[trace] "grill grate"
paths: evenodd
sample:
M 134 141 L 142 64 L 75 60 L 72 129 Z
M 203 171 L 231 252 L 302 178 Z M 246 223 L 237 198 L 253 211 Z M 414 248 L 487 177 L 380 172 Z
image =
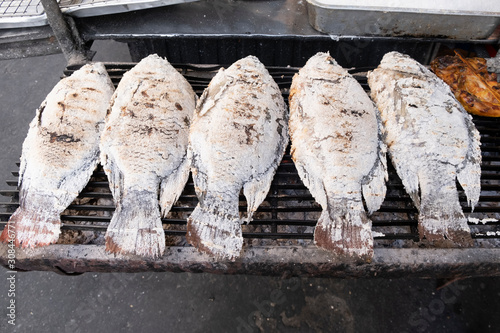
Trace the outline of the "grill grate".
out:
M 288 149 L 278 169 L 267 198 L 255 214 L 253 222 L 242 227 L 246 245 L 260 245 L 271 246 L 312 244 L 314 227 L 321 210 L 299 178 Z M 473 213 L 468 206 L 463 191 L 459 191 L 460 202 L 467 215 L 476 247 L 500 247 L 500 156 L 500 136 L 498 132 L 500 119 L 474 117 L 474 121 L 481 135 L 483 160 L 481 181 L 482 189 L 480 200 Z M 63 232 L 59 242 L 66 244 L 103 244 L 103 237 L 112 215 L 114 208 L 107 180 L 102 168 L 98 168 L 94 173 L 89 183 L 72 205 L 62 214 Z M 418 212 L 412 203 L 394 169 L 389 163 L 389 176 L 387 196 L 380 210 L 371 215 L 373 223 L 374 246 L 395 248 L 425 246 L 419 239 L 417 229 Z M 197 204 L 193 183 L 191 177 L 182 194 L 163 223 L 168 245 L 177 246 L 188 246 L 184 239 L 187 218 Z M 199 65 L 179 64 L 175 67 L 188 79 L 199 96 L 220 67 L 219 65 Z M 270 73 L 281 88 L 286 100 L 293 75 L 297 72 L 297 68 L 283 67 L 267 67 Z M 18 205 L 18 189 L 0 191 L 1 195 L 11 197 L 11 202 L 0 204 L 0 218 L 2 227 Z M 135 64 L 107 63 L 106 67 L 113 82 L 116 86 L 123 74 Z M 370 68 L 359 68 L 349 70 L 357 78 L 364 88 L 368 89 L 365 73 Z M 243 215 L 246 210 L 246 203 L 244 197 L 240 195 L 240 210 Z M 79 67 L 67 67 L 64 75 L 69 75 Z M 10 180 L 6 183 L 13 188 L 17 185 L 17 180 Z M 18 178 L 18 172 L 14 171 L 13 176 Z
M 34 16 L 43 14 L 44 10 L 40 0 L 0 0 L 0 16 Z
M 0 29 L 17 28 L 39 26 L 43 26 L 47 24 L 47 18 L 44 9 L 40 0 L 0 0 Z

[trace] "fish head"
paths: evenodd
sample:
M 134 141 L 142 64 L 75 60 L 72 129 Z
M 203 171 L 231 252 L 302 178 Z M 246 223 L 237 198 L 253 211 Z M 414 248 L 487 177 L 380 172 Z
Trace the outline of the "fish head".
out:
M 428 76 L 430 72 L 425 67 L 415 60 L 409 56 L 395 51 L 393 51 L 384 55 L 379 66 L 381 68 L 399 72 L 404 75 L 404 74 L 408 74 L 416 76 Z
M 155 54 L 152 54 L 142 59 L 139 63 L 138 63 L 130 70 L 124 74 L 124 78 L 132 77 L 132 80 L 142 79 L 145 80 L 150 80 L 163 81 L 167 77 L 173 75 L 178 77 L 180 75 L 176 69 L 172 66 L 168 60 Z
M 329 52 L 325 53 L 323 52 L 319 52 L 309 59 L 306 64 L 301 71 L 309 73 L 309 77 L 316 78 L 320 78 L 325 77 L 329 78 L 341 76 L 345 76 L 348 72 L 338 64 L 333 57 L 330 56 Z
M 227 68 L 226 73 L 227 76 L 248 82 L 261 81 L 263 74 L 268 74 L 267 70 L 257 57 L 251 55 L 237 61 Z
M 107 75 L 107 72 L 105 67 L 103 63 L 101 62 L 96 62 L 94 63 L 90 63 L 85 65 L 80 69 L 86 74 L 90 74 Z

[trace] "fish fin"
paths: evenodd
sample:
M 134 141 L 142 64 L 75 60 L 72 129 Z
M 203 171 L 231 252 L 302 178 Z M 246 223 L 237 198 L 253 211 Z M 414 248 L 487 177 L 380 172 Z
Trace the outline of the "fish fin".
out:
M 196 154 L 190 145 L 188 148 L 188 158 L 191 162 L 191 172 L 193 179 L 197 196 L 200 203 L 203 204 L 206 195 L 207 189 L 207 169 L 206 171 L 205 166 L 201 161 L 200 156 Z
M 162 225 L 156 193 L 141 191 L 129 191 L 122 199 L 117 206 L 107 230 L 105 238 L 106 251 L 117 254 L 133 254 L 149 258 L 156 259 L 160 258 L 163 254 L 165 249 L 165 236 Z
M 326 210 L 327 204 L 327 198 L 325 188 L 323 182 L 323 170 L 321 170 L 320 163 L 317 163 L 315 154 L 301 145 L 296 145 L 297 138 L 293 139 L 295 133 L 306 133 L 303 126 L 304 110 L 300 101 L 300 97 L 295 98 L 290 98 L 290 103 L 295 104 L 295 117 L 291 115 L 289 127 L 296 129 L 291 133 L 292 141 L 290 152 L 301 181 L 307 188 L 316 201 Z M 292 89 L 291 94 L 300 94 L 300 89 Z M 297 76 L 300 74 L 294 74 Z
M 22 147 L 22 151 L 20 161 L 20 165 L 18 181 L 18 186 L 21 186 L 23 182 L 25 173 L 27 169 L 28 162 L 26 156 L 32 149 L 37 149 L 37 134 L 39 130 L 41 123 L 41 118 L 42 114 L 46 107 L 47 102 L 45 99 L 40 106 L 36 111 L 36 115 L 29 125 L 28 133 L 23 143 Z
M 419 180 L 418 173 L 412 169 L 412 165 L 404 163 L 393 163 L 395 166 L 398 175 L 402 181 L 403 184 L 406 191 L 412 200 L 417 209 L 420 209 L 420 205 L 421 205 L 420 201 L 419 190 Z
M 226 76 L 224 68 L 221 68 L 213 78 L 208 86 L 204 91 L 201 96 L 196 107 L 197 116 L 201 117 L 212 109 L 227 89 L 233 82 L 233 80 Z
M 464 168 L 457 172 L 457 177 L 459 182 L 462 187 L 463 188 L 467 198 L 469 206 L 474 210 L 474 206 L 475 207 L 479 200 L 481 189 L 480 179 L 481 177 L 481 170 L 480 163 L 470 162 L 466 163 Z
M 189 176 L 190 166 L 190 161 L 188 158 L 184 158 L 180 165 L 168 176 L 164 178 L 161 182 L 160 191 L 160 206 L 162 214 L 162 218 L 166 216 L 170 210 L 173 204 L 177 201 L 183 190 L 185 186 Z
M 59 198 L 59 205 L 62 207 L 66 207 L 72 203 L 78 195 L 85 187 L 89 181 L 99 162 L 99 152 L 97 148 L 95 151 L 90 153 L 82 162 L 78 168 L 65 175 L 59 182 L 58 189 L 63 191 L 68 194 Z
M 44 100 L 36 111 L 36 113 L 35 117 L 31 123 L 30 122 L 30 127 L 38 127 L 42 125 L 42 116 L 45 109 L 47 105 L 47 100 Z
M 347 202 L 338 202 L 327 207 L 329 208 L 323 210 L 314 231 L 314 241 L 317 246 L 333 253 L 338 258 L 343 261 L 349 262 L 353 261 L 358 262 L 370 262 L 373 256 L 373 239 L 371 227 L 372 223 L 367 217 L 363 209 L 352 210 L 347 208 Z
M 106 123 L 110 122 L 110 118 L 112 117 L 112 108 L 115 103 L 116 99 L 117 99 L 117 95 L 116 90 L 112 95 L 110 99 L 110 102 L 108 107 L 106 111 L 105 122 Z
M 13 238 L 16 246 L 17 247 L 30 248 L 52 244 L 57 242 L 60 233 L 61 221 L 58 213 L 45 212 L 40 210 L 25 209 L 24 207 L 19 207 L 11 216 L 0 237 L 0 241 L 4 242 L 8 242 Z
M 273 178 L 282 159 L 289 141 L 288 132 L 288 120 L 286 115 L 284 119 L 279 119 L 278 123 L 280 127 L 279 133 L 280 139 L 276 147 L 274 160 L 267 170 L 259 174 L 244 184 L 243 191 L 247 201 L 247 217 L 246 221 L 247 223 L 251 222 L 253 213 L 255 212 L 266 197 L 271 186 Z
M 458 193 L 456 187 L 455 177 L 452 177 L 453 173 L 453 166 L 449 165 L 444 166 L 440 165 L 438 167 L 447 169 L 438 169 L 431 173 L 427 173 L 419 178 L 421 184 L 422 200 L 419 212 L 419 218 L 418 229 L 421 240 L 435 247 L 469 247 L 473 245 L 471 233 L 459 202 Z M 447 177 L 442 175 L 450 175 Z
M 466 114 L 465 118 L 466 124 L 469 129 L 470 135 L 470 143 L 469 148 L 461 169 L 458 170 L 457 175 L 458 180 L 464 190 L 465 194 L 466 194 L 469 206 L 474 210 L 475 205 L 478 203 L 481 190 L 481 184 L 480 180 L 481 176 L 481 160 L 480 137 L 479 133 L 472 122 L 471 116 Z
M 247 202 L 247 216 L 246 221 L 247 223 L 251 222 L 253 213 L 255 212 L 266 197 L 268 193 L 276 170 L 274 167 L 270 167 L 267 171 L 255 178 L 244 184 L 243 188 L 243 192 L 246 198 Z
M 247 223 L 251 222 L 253 213 L 255 212 L 266 197 L 271 185 L 272 179 L 274 175 L 274 169 L 270 168 L 266 173 L 262 175 L 258 178 L 255 178 L 248 182 L 244 184 L 243 188 L 243 192 L 246 198 L 247 202 L 247 216 L 246 221 Z
M 115 163 L 111 156 L 101 150 L 100 158 L 103 169 L 108 179 L 110 190 L 116 203 L 120 199 L 122 195 L 123 181 L 123 174 Z
M 25 178 L 25 173 L 27 169 L 28 161 L 27 161 L 25 153 L 22 153 L 20 159 L 20 164 L 18 180 L 18 187 L 21 187 Z M 29 149 L 27 143 L 28 137 L 23 144 L 23 152 L 28 150 Z
M 368 212 L 370 214 L 379 209 L 383 202 L 385 198 L 386 192 L 386 181 L 388 180 L 387 165 L 385 146 L 382 142 L 381 144 L 381 149 L 380 149 L 377 161 L 374 167 L 371 171 L 368 177 L 369 181 L 367 183 L 362 185 L 362 191 Z
M 315 199 L 323 208 L 327 208 L 327 197 L 326 192 L 323 181 L 321 177 L 316 177 L 308 171 L 307 166 L 300 162 L 295 161 L 295 166 L 302 182 L 307 188 Z
M 240 256 L 243 244 L 242 232 L 239 217 L 222 213 L 208 207 L 202 207 L 199 203 L 188 219 L 186 238 L 188 242 L 202 252 L 206 253 L 219 259 L 225 259 L 234 260 Z

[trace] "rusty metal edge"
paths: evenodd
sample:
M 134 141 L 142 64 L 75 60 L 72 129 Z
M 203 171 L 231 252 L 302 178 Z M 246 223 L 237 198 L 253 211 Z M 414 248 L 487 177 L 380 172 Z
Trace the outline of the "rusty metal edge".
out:
M 49 23 L 64 55 L 67 61 L 68 65 L 85 63 L 90 62 L 93 57 L 95 52 L 89 50 L 81 38 L 79 33 L 76 28 L 73 19 L 69 17 L 65 18 L 61 11 L 58 2 L 55 0 L 40 0 L 43 6 Z
M 131 255 L 114 255 L 106 253 L 104 246 L 90 245 L 51 245 L 47 247 L 31 249 L 16 249 L 14 254 L 11 253 L 17 270 L 34 270 L 62 272 L 70 274 L 89 272 L 138 272 L 157 271 L 233 274 L 272 275 L 285 277 L 298 276 L 349 278 L 389 277 L 452 278 L 460 278 L 484 276 L 500 276 L 500 248 L 437 249 L 375 249 L 374 257 L 371 263 L 343 263 L 335 259 L 328 253 L 313 246 L 303 247 L 298 246 L 274 247 L 252 247 L 245 249 L 240 258 L 234 262 L 224 261 L 217 261 L 191 247 L 169 247 L 163 257 L 155 261 Z M 0 263 L 7 268 L 9 256 L 8 246 L 0 243 Z

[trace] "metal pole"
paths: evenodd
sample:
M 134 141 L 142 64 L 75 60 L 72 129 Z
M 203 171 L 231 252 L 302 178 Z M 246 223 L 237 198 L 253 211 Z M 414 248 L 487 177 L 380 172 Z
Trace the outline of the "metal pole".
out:
M 56 0 L 40 0 L 43 6 L 49 23 L 59 43 L 61 49 L 67 61 L 68 65 L 87 63 L 92 59 L 94 53 L 86 49 L 75 28 L 72 29 L 64 17 Z

